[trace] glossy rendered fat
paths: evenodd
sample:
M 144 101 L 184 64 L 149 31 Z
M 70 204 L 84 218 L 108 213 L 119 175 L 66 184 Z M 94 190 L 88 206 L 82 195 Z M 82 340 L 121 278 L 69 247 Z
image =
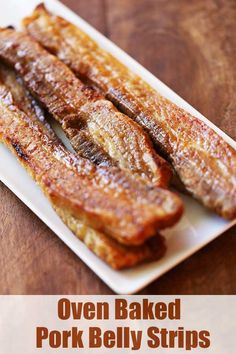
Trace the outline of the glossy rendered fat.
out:
M 140 126 L 131 119 L 118 111 L 113 104 L 93 89 L 83 84 L 70 70 L 67 66 L 42 48 L 29 37 L 21 33 L 17 33 L 12 30 L 7 30 L 1 33 L 2 44 L 5 48 L 2 55 L 12 55 L 13 62 L 17 70 L 23 77 L 29 89 L 47 108 L 52 115 L 59 121 L 77 153 L 99 165 L 106 166 L 116 166 L 146 181 L 156 185 L 166 187 L 172 174 L 169 165 L 164 159 L 157 155 L 147 134 L 143 132 Z M 12 49 L 7 48 L 8 44 Z
M 126 246 L 121 244 L 104 234 L 87 226 L 81 219 L 74 217 L 71 213 L 64 209 L 52 204 L 53 207 L 62 220 L 81 241 L 83 241 L 86 246 L 114 269 L 121 269 L 130 267 L 144 262 L 157 260 L 164 254 L 165 248 L 164 239 L 158 234 L 140 246 Z M 14 103 L 18 107 L 31 118 L 32 121 L 38 120 L 43 121 L 45 128 L 45 134 L 46 134 L 57 141 L 55 134 L 46 121 L 44 112 L 42 109 L 25 88 L 22 84 L 20 79 L 16 77 L 15 72 L 4 65 L 0 64 L 0 82 L 4 84 L 10 91 L 13 97 Z M 21 161 L 24 166 L 24 160 Z
M 40 121 L 34 122 L 26 115 L 13 105 L 10 93 L 1 86 L 0 127 L 0 133 L 2 140 L 10 146 L 30 170 L 35 179 L 43 186 L 45 192 L 57 207 L 62 207 L 71 212 L 73 216 L 81 218 L 88 225 L 117 239 L 122 243 L 133 244 L 141 244 L 146 239 L 155 234 L 157 229 L 172 225 L 179 219 L 182 213 L 182 204 L 178 197 L 169 191 L 148 186 L 143 182 L 135 180 L 116 168 L 98 167 L 86 160 L 75 156 L 69 152 L 58 142 L 45 133 L 45 126 Z
M 124 112 L 141 125 L 149 134 L 156 146 L 172 164 L 185 187 L 191 194 L 205 205 L 225 218 L 231 219 L 236 216 L 236 151 L 209 127 L 205 123 L 194 117 L 159 94 L 146 83 L 108 53 L 102 49 L 80 29 L 61 18 L 50 14 L 41 4 L 34 12 L 32 16 L 25 19 L 24 24 L 30 34 L 46 48 L 55 54 L 73 70 L 77 76 L 90 81 L 97 87 Z

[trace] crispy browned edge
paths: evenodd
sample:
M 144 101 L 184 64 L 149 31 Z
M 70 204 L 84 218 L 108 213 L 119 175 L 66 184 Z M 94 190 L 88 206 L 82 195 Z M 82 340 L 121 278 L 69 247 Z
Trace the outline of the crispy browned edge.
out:
M 100 258 L 113 268 L 118 270 L 131 267 L 141 263 L 156 260 L 163 256 L 165 252 L 165 247 L 164 238 L 159 235 L 158 234 L 141 246 L 128 247 L 120 244 L 104 234 L 89 227 L 81 220 L 75 217 L 65 209 L 58 207 L 52 203 L 52 206 L 63 221 L 76 236 L 92 251 Z M 57 138 L 46 122 L 43 110 L 17 79 L 15 73 L 10 69 L 0 63 L 0 84 L 3 83 L 11 91 L 15 104 L 23 111 L 34 120 L 39 119 L 44 123 L 48 130 L 48 134 L 56 140 Z M 21 163 L 28 171 L 32 175 L 29 166 L 23 163 L 25 160 L 20 157 L 16 150 L 7 144 L 11 149 Z

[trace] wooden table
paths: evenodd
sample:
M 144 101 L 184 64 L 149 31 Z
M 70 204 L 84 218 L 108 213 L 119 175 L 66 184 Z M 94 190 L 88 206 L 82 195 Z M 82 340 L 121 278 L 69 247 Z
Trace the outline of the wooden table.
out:
M 227 133 L 236 139 L 236 47 L 234 42 L 236 34 L 236 2 L 228 0 L 198 0 L 194 1 L 182 0 L 79 0 L 63 0 L 67 5 L 130 54 Z M 111 290 L 76 256 L 10 191 L 0 183 L 0 294 L 112 294 Z M 141 294 L 236 294 L 236 228 L 233 228 L 193 256 L 143 290 Z

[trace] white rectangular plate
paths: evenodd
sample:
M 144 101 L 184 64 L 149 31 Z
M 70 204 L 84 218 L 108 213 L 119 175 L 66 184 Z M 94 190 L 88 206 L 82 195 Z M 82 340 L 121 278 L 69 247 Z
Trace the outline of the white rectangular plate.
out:
M 175 227 L 162 233 L 166 236 L 168 249 L 164 258 L 159 261 L 137 267 L 133 269 L 118 272 L 113 270 L 86 248 L 60 220 L 39 188 L 20 165 L 15 158 L 4 146 L 0 145 L 0 179 L 5 184 L 46 224 L 57 234 L 59 238 L 78 255 L 105 283 L 117 293 L 126 294 L 135 293 L 204 246 L 236 223 L 236 221 L 228 222 L 211 213 L 190 198 L 184 196 L 185 208 L 185 214 L 180 223 Z M 175 93 L 129 56 L 78 16 L 56 0 L 47 0 L 46 4 L 50 10 L 62 16 L 77 25 L 93 38 L 99 45 L 110 52 L 145 80 L 162 94 L 209 125 L 230 144 L 236 149 L 236 143 Z M 19 27 L 21 18 L 29 14 L 40 1 L 36 0 L 0 0 L 1 9 L 0 16 L 0 26 L 12 25 Z

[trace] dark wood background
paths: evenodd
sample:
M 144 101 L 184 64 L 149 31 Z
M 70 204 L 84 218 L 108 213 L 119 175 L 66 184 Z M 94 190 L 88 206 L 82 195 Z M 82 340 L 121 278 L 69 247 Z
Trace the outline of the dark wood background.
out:
M 65 0 L 63 2 L 130 54 L 227 133 L 236 139 L 236 0 L 221 0 L 116 0 Z M 76 256 L 10 191 L 0 182 L 0 294 L 112 294 L 111 290 Z M 233 228 L 177 267 L 166 274 L 143 290 L 141 294 L 236 294 L 236 228 Z

